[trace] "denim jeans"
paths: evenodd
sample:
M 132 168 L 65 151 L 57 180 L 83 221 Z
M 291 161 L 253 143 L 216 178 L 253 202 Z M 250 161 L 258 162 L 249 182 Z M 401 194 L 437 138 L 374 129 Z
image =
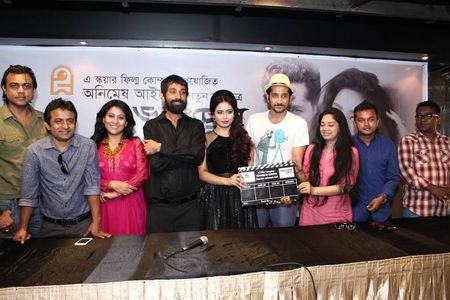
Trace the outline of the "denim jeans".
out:
M 404 208 L 403 206 L 402 213 L 403 218 L 415 218 L 420 217 L 420 216 L 416 214 L 409 209 L 405 207 Z
M 391 214 L 391 208 L 389 204 L 385 204 L 380 206 L 378 210 L 374 212 L 369 212 L 367 208 L 367 204 L 362 202 L 363 201 L 358 201 L 352 208 L 352 214 L 353 222 L 366 222 L 372 220 L 379 223 L 384 223 L 390 218 Z
M 13 219 L 16 225 L 19 226 L 20 220 L 20 208 L 18 205 L 18 199 L 2 199 L 0 202 L 0 210 L 11 210 Z M 32 237 L 37 237 L 39 234 L 41 228 L 42 218 L 40 211 L 38 207 L 33 209 L 33 213 L 29 221 L 28 230 Z M 13 237 L 13 233 L 6 233 L 0 231 L 0 239 L 9 239 Z
M 291 227 L 295 225 L 297 214 L 299 210 L 298 206 L 298 202 L 294 202 L 289 205 L 274 205 L 261 208 L 257 208 L 257 212 L 258 222 L 260 228 L 264 228 L 268 226 L 270 220 L 272 227 Z

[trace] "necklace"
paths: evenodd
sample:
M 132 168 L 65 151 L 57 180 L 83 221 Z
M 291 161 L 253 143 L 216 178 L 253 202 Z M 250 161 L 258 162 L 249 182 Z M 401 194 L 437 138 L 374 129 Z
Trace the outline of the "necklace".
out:
M 103 149 L 103 153 L 107 159 L 112 159 L 115 155 L 121 151 L 125 143 L 125 139 L 121 138 L 117 146 L 114 150 L 111 150 L 110 146 L 109 145 L 109 140 L 110 139 L 106 138 L 102 141 Z

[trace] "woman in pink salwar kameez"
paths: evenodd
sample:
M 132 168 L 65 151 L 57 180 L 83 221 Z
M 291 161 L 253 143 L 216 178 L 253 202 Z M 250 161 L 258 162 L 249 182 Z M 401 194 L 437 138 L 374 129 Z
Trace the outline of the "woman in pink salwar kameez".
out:
M 317 131 L 315 140 L 306 150 L 303 165 L 304 176 L 303 181 L 298 187 L 299 193 L 305 194 L 300 215 L 299 226 L 325 224 L 345 222 L 346 223 L 352 222 L 352 216 L 351 201 L 349 193 L 356 181 L 359 167 L 359 157 L 357 149 L 353 145 L 350 133 L 345 116 L 341 111 L 335 108 L 329 108 L 320 114 L 318 121 L 319 128 Z
M 143 190 L 143 183 L 148 179 L 148 164 L 143 145 L 139 138 L 133 136 L 133 130 L 135 123 L 131 110 L 125 102 L 118 100 L 111 100 L 103 106 L 97 115 L 95 130 L 92 139 L 96 142 L 98 147 L 99 165 L 101 173 L 101 223 L 103 230 L 114 235 L 146 234 L 146 224 L 147 210 Z

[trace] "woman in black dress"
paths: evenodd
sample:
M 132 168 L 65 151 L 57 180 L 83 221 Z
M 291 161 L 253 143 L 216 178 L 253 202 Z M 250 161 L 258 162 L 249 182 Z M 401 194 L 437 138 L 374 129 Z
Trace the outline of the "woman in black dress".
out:
M 210 110 L 214 123 L 214 130 L 206 134 L 206 150 L 205 159 L 199 167 L 200 179 L 206 183 L 202 197 L 204 229 L 251 228 L 257 228 L 257 219 L 255 207 L 242 207 L 239 188 L 245 183 L 242 178 L 237 172 L 237 168 L 252 165 L 253 149 L 251 139 L 243 126 L 236 99 L 231 91 L 219 90 L 212 95 L 210 102 Z

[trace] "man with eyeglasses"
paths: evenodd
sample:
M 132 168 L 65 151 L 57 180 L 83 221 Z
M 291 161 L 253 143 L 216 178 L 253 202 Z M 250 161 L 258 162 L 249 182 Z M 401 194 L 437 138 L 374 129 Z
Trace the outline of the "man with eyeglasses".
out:
M 297 166 L 301 168 L 306 147 L 309 143 L 308 127 L 306 121 L 302 118 L 288 111 L 288 109 L 292 103 L 292 97 L 294 89 L 290 81 L 289 77 L 282 73 L 275 73 L 270 79 L 264 89 L 268 111 L 254 114 L 250 116 L 247 125 L 247 130 L 254 144 L 255 149 L 254 159 L 255 165 L 262 165 L 287 162 L 291 160 L 295 161 Z M 298 203 L 293 201 L 288 197 L 283 197 L 279 201 L 275 201 L 264 207 L 257 208 L 258 222 L 260 229 L 270 225 L 273 227 L 289 227 L 294 226 L 298 212 Z
M 79 237 L 91 234 L 96 237 L 102 238 L 111 237 L 108 233 L 102 232 L 100 224 L 100 174 L 99 170 L 96 145 L 93 141 L 75 133 L 77 118 L 77 112 L 72 102 L 59 98 L 51 101 L 47 106 L 44 112 L 45 126 L 50 135 L 41 139 L 29 146 L 26 152 L 23 166 L 22 185 L 22 191 L 19 203 L 21 207 L 20 224 L 13 240 L 23 243 L 30 238 L 28 227 L 30 217 L 35 207 L 40 207 L 43 217 L 42 226 L 39 237 Z M 43 195 L 38 199 L 39 193 Z
M 42 112 L 35 110 L 31 105 L 37 85 L 36 77 L 32 69 L 26 66 L 18 65 L 12 65 L 4 72 L 1 84 L 3 95 L 4 104 L 0 109 L 0 238 L 6 239 L 12 238 L 19 222 L 20 208 L 19 210 L 18 201 L 20 196 L 21 178 L 23 158 L 26 148 L 32 143 L 47 135 L 44 125 L 44 120 Z M 29 223 L 29 230 L 32 235 L 37 235 L 40 229 L 41 223 L 41 217 L 38 209 L 34 211 Z
M 411 217 L 446 216 L 448 213 L 448 202 L 450 195 L 450 138 L 438 132 L 440 109 L 439 105 L 431 101 L 426 101 L 418 104 L 415 117 L 416 121 L 416 131 L 403 137 L 400 142 L 398 156 L 399 160 L 400 174 L 403 181 L 403 217 Z

